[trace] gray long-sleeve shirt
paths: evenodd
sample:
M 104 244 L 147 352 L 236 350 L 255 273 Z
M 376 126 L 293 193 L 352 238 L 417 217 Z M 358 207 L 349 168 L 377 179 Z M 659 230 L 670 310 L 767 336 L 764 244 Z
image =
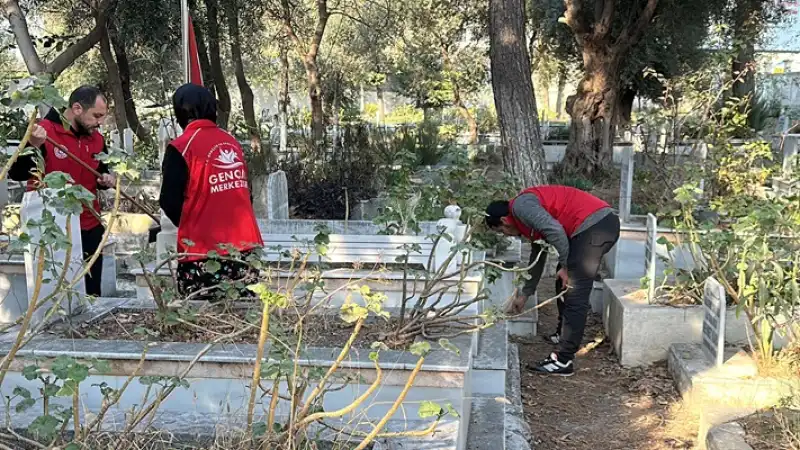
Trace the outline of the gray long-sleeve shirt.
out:
M 570 238 L 587 229 L 613 212 L 610 207 L 603 208 L 593 213 L 582 222 L 571 236 L 567 236 L 563 227 L 541 204 L 537 196 L 531 193 L 521 194 L 514 202 L 512 212 L 514 217 L 528 227 L 542 234 L 544 240 L 555 248 L 559 255 L 559 263 L 566 268 L 570 249 L 569 242 Z

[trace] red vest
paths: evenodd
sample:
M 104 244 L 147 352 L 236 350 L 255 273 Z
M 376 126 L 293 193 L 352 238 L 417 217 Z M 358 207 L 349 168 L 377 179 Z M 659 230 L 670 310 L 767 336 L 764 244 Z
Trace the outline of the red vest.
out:
M 70 130 L 64 128 L 63 124 L 46 119 L 38 123 L 45 129 L 48 137 L 66 147 L 68 151 L 96 170 L 100 162 L 94 156 L 100 153 L 104 150 L 104 140 L 101 134 L 95 131 L 89 136 L 77 136 Z M 94 195 L 93 208 L 96 213 L 100 215 L 100 205 L 97 195 L 97 177 L 70 158 L 63 152 L 50 143 L 45 141 L 44 169 L 46 174 L 53 172 L 63 172 L 71 176 L 77 185 L 81 185 Z M 89 230 L 101 224 L 97 217 L 84 205 L 80 218 L 80 224 L 81 230 Z M 34 185 L 34 180 L 29 180 L 27 187 L 29 191 L 35 190 Z
M 228 252 L 219 245 L 229 245 L 242 252 L 264 246 L 250 198 L 247 169 L 241 147 L 235 138 L 208 120 L 195 120 L 188 125 L 181 136 L 170 143 L 182 154 L 188 166 L 188 179 L 178 232 L 177 249 L 179 253 L 191 253 L 199 255 L 185 257 L 180 261 L 193 261 L 205 259 L 210 250 L 225 256 Z M 187 241 L 193 245 L 186 246 Z
M 536 187 L 532 187 L 522 191 L 519 195 L 530 193 L 536 195 L 543 208 L 557 221 L 563 226 L 568 238 L 572 237 L 577 228 L 592 214 L 601 209 L 609 206 L 606 202 L 584 191 L 572 187 L 553 185 L 543 185 Z M 518 220 L 512 214 L 508 216 L 515 227 L 526 237 L 530 237 L 533 241 L 542 239 L 542 235 L 537 231 L 530 229 Z M 509 203 L 509 208 L 513 211 L 514 198 Z

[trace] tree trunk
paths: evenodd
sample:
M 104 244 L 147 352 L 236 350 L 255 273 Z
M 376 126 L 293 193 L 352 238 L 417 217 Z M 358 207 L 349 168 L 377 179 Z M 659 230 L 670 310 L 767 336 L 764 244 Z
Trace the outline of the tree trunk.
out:
M 305 46 L 295 32 L 291 20 L 292 14 L 290 0 L 282 0 L 281 3 L 283 11 L 282 18 L 284 22 L 284 28 L 289 38 L 294 42 L 296 50 L 301 56 L 306 72 L 308 90 L 312 116 L 312 136 L 315 146 L 324 144 L 325 132 L 324 114 L 322 102 L 322 92 L 317 58 L 330 14 L 327 5 L 327 0 L 315 0 L 317 16 L 316 24 L 313 36 L 309 45 Z
M 564 106 L 564 95 L 566 86 L 567 78 L 567 71 L 565 66 L 563 66 L 559 69 L 558 78 L 558 87 L 556 103 L 556 113 L 559 120 L 563 118 Z
M 320 82 L 319 71 L 315 58 L 305 57 L 304 62 L 306 72 L 311 113 L 311 122 L 312 136 L 315 146 L 324 146 L 325 132 L 324 114 L 322 100 L 322 95 Z
M 340 91 L 340 79 L 337 74 L 336 81 L 336 85 L 334 89 L 334 94 L 332 106 L 331 117 L 333 128 L 333 135 L 332 146 L 335 151 L 339 146 L 340 120 L 341 98 Z
M 755 53 L 752 41 L 743 44 L 732 62 L 732 76 L 734 80 L 732 87 L 732 95 L 739 99 L 745 100 L 742 105 L 742 111 L 750 111 L 753 103 L 753 97 L 755 90 Z M 747 119 L 751 123 L 750 118 Z
M 218 125 L 222 128 L 227 128 L 231 109 L 231 101 L 225 80 L 223 68 L 221 60 L 219 24 L 218 0 L 205 0 L 207 11 L 207 19 L 209 35 L 209 52 L 211 68 L 218 99 Z
M 279 151 L 284 156 L 288 150 L 288 107 L 290 99 L 289 96 L 289 78 L 290 70 L 288 56 L 288 49 L 285 42 L 281 42 L 280 47 L 280 94 L 278 102 L 279 104 L 279 122 L 280 130 Z
M 120 39 L 117 30 L 113 27 L 109 27 L 109 35 L 113 49 L 115 54 L 118 67 L 124 103 L 126 118 L 129 126 L 134 132 L 141 142 L 150 142 L 151 138 L 149 131 L 139 120 L 131 89 L 131 79 L 130 66 L 126 50 Z
M 114 102 L 114 108 L 113 110 L 116 126 L 120 136 L 123 136 L 123 130 L 127 128 L 128 124 L 126 116 L 125 97 L 123 92 L 119 69 L 112 51 L 108 30 L 100 39 L 100 52 L 108 72 L 107 76 Z
M 238 86 L 240 91 L 242 102 L 243 113 L 248 130 L 252 151 L 257 154 L 261 154 L 261 138 L 259 126 L 256 120 L 254 108 L 254 95 L 252 90 L 247 81 L 243 65 L 241 43 L 241 37 L 238 13 L 238 7 L 235 1 L 228 0 L 226 4 L 227 14 L 231 44 L 231 54 Z
M 608 166 L 612 159 L 614 108 L 617 102 L 620 82 L 619 75 L 619 58 L 612 55 L 607 45 L 601 42 L 586 42 L 583 49 L 584 75 L 578 86 L 577 94 L 569 99 L 567 111 L 572 118 L 570 139 L 563 164 L 576 172 L 589 176 Z
M 198 51 L 198 55 L 205 88 L 210 90 L 213 95 L 216 96 L 216 92 L 212 70 L 206 45 L 205 44 L 205 21 L 197 14 L 193 19 L 193 25 L 195 34 L 195 38 Z M 190 11 L 196 11 L 196 0 L 188 0 L 188 6 Z
M 543 184 L 547 181 L 533 86 L 530 61 L 526 46 L 525 35 L 525 12 L 523 0 L 490 0 L 490 51 L 492 84 L 503 144 L 504 161 L 506 161 L 506 170 L 516 176 L 523 187 Z

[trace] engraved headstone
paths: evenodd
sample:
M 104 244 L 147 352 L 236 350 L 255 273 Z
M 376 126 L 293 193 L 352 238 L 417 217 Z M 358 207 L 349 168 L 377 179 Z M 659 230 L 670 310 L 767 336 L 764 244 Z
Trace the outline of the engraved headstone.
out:
M 800 146 L 800 134 L 788 134 L 784 136 L 783 153 L 782 174 L 784 178 L 791 178 L 793 172 L 796 166 L 798 157 L 798 146 Z
M 648 303 L 654 302 L 656 283 L 656 256 L 657 234 L 657 218 L 652 214 L 647 214 L 645 252 L 645 275 L 647 282 L 647 293 Z
M 726 297 L 724 288 L 714 277 L 708 277 L 705 282 L 703 300 L 704 318 L 702 330 L 702 350 L 707 359 L 713 364 L 720 367 L 724 361 L 724 342 L 726 315 Z
M 23 230 L 30 238 L 31 243 L 27 245 L 24 256 L 28 297 L 28 305 L 34 300 L 40 302 L 55 292 L 60 291 L 45 307 L 38 309 L 33 317 L 35 322 L 40 322 L 54 302 L 62 301 L 62 307 L 75 313 L 79 303 L 86 295 L 84 278 L 80 276 L 71 292 L 65 291 L 58 281 L 63 271 L 66 270 L 65 282 L 70 285 L 82 271 L 84 265 L 80 231 L 79 215 L 65 216 L 54 208 L 45 204 L 42 194 L 50 198 L 56 198 L 56 192 L 50 188 L 39 191 L 25 192 L 21 206 L 20 215 Z M 43 256 L 42 235 L 43 228 L 35 224 L 42 219 L 45 210 L 52 214 L 55 224 L 66 234 L 68 220 L 70 225 L 69 236 L 72 245 L 68 256 L 65 249 L 50 248 Z M 38 264 L 41 257 L 45 257 L 45 267 L 36 299 L 33 298 L 36 290 Z M 67 260 L 67 267 L 62 266 Z M 68 296 L 65 302 L 63 296 Z
M 289 219 L 288 183 L 285 172 L 281 171 L 270 173 L 267 183 L 267 193 L 268 197 L 267 212 L 267 219 L 272 219 L 276 220 L 285 219 Z
M 123 130 L 123 145 L 125 150 L 130 153 L 133 153 L 134 149 L 134 134 L 132 129 L 128 128 Z
M 620 192 L 619 209 L 620 219 L 623 223 L 628 222 L 630 218 L 634 165 L 633 149 L 632 146 L 627 146 L 621 151 L 622 164 L 621 171 Z

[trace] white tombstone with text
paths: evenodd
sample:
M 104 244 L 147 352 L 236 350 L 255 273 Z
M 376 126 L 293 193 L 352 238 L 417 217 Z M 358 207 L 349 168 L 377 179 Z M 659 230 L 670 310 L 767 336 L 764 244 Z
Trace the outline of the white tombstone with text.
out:
M 726 317 L 726 296 L 724 287 L 713 277 L 708 277 L 705 282 L 703 300 L 704 317 L 702 331 L 702 350 L 708 361 L 718 367 L 722 365 L 724 361 L 724 352 Z
M 647 297 L 649 303 L 653 303 L 655 299 L 656 283 L 656 260 L 657 256 L 656 252 L 657 240 L 657 218 L 652 214 L 647 214 L 645 252 L 645 276 L 647 284 Z

